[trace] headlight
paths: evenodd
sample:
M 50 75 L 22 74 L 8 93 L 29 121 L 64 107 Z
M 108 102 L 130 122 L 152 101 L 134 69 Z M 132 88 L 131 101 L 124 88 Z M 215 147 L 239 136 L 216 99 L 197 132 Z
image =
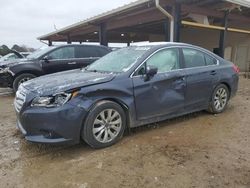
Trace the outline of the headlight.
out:
M 50 96 L 46 96 L 36 97 L 32 102 L 31 106 L 48 107 L 56 107 L 64 105 L 67 102 L 72 98 L 70 97 L 77 95 L 74 93 L 60 93 Z
M 9 67 L 5 67 L 7 68 L 0 68 L 0 74 L 5 73 L 7 73 L 9 71 Z

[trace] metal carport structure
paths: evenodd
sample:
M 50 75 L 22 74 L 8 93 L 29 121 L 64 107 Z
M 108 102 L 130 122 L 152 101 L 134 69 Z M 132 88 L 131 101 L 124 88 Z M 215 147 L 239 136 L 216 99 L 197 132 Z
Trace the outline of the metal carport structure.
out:
M 219 41 L 218 39 L 219 54 L 224 57 L 224 52 L 226 36 L 227 32 L 232 32 L 241 33 L 246 35 L 250 35 L 250 2 L 246 0 L 163 0 L 140 0 L 118 8 L 88 19 L 71 25 L 40 37 L 38 39 L 43 41 L 46 40 L 50 46 L 53 41 L 60 42 L 65 42 L 69 43 L 74 42 L 99 42 L 103 45 L 108 45 L 109 42 L 126 43 L 129 45 L 131 42 L 148 41 L 168 41 L 172 40 L 178 43 L 181 39 L 181 29 L 186 28 L 204 28 L 219 31 Z M 161 36 L 160 39 L 156 37 L 151 36 Z M 171 23 L 171 17 L 173 22 Z

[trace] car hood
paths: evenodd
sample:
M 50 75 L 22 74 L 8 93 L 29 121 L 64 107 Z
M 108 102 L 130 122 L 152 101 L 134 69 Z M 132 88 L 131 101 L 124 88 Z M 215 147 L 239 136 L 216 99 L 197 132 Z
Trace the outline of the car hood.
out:
M 6 67 L 10 67 L 14 66 L 18 64 L 25 63 L 31 63 L 31 60 L 26 59 L 22 58 L 23 59 L 19 59 L 4 61 L 0 61 L 0 67 L 5 68 Z
M 75 70 L 68 71 L 62 72 L 61 72 L 40 77 L 30 80 L 22 84 L 22 86 L 28 90 L 41 96 L 51 95 L 54 94 L 67 91 L 68 90 L 86 86 L 98 84 L 110 81 L 115 77 L 113 74 L 109 74 L 96 72 L 90 72 L 79 69 Z

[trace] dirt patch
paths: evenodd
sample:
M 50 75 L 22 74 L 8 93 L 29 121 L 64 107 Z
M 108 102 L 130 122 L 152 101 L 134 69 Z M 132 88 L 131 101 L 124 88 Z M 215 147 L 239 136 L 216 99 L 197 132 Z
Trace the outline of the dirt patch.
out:
M 200 112 L 149 126 L 134 129 L 130 135 L 126 135 L 119 143 L 109 148 L 98 150 L 93 150 L 85 144 L 81 144 L 72 146 L 54 146 L 37 144 L 33 144 L 26 141 L 15 127 L 15 114 L 13 108 L 13 97 L 0 97 L 0 187 L 78 187 L 82 188 L 109 187 L 181 187 L 185 188 L 192 187 L 241 187 L 250 188 L 250 122 L 250 80 L 240 79 L 240 86 L 238 94 L 230 103 L 227 110 L 223 114 L 217 115 L 212 115 L 205 112 Z

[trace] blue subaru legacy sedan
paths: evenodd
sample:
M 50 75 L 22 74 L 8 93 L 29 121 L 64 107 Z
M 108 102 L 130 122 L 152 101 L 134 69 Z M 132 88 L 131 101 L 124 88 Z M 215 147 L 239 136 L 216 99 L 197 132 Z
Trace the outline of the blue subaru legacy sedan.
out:
M 80 69 L 63 72 L 40 77 L 21 84 L 16 94 L 14 104 L 17 116 L 17 126 L 28 141 L 42 143 L 61 143 L 68 142 L 77 143 L 83 140 L 95 149 L 110 146 L 118 141 L 123 135 L 125 129 L 131 128 L 202 110 L 206 110 L 212 113 L 220 113 L 224 111 L 229 101 L 236 93 L 238 86 L 238 76 L 239 70 L 235 65 L 204 49 L 196 46 L 180 43 L 170 43 L 152 44 L 141 46 L 133 46 L 114 51 L 103 57 L 84 69 Z

